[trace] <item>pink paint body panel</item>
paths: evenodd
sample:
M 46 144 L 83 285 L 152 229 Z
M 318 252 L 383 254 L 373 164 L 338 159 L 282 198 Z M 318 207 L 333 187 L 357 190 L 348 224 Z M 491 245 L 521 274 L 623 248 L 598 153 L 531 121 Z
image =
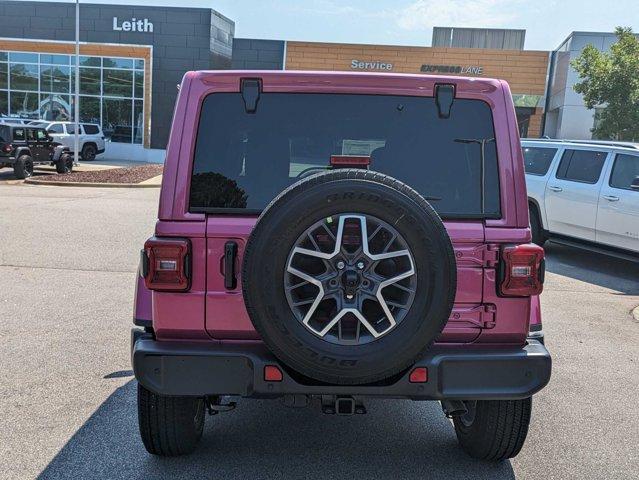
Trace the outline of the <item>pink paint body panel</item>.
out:
M 437 76 L 335 72 L 222 71 L 218 72 L 189 72 L 184 76 L 177 102 L 168 146 L 155 235 L 190 238 L 192 247 L 192 286 L 188 293 L 149 292 L 138 280 L 135 315 L 145 319 L 152 315 L 154 329 L 159 339 L 180 339 L 233 341 L 242 340 L 259 340 L 246 311 L 241 292 L 241 265 L 245 244 L 257 220 L 255 216 L 207 215 L 187 212 L 192 164 L 201 105 L 207 95 L 217 92 L 238 92 L 242 77 L 261 77 L 264 92 L 354 93 L 427 96 L 433 97 L 435 83 L 451 83 L 456 85 L 456 97 L 483 100 L 492 107 L 498 160 L 502 217 L 494 220 L 445 221 L 445 225 L 453 242 L 458 267 L 458 282 L 454 308 L 447 325 L 438 342 L 465 344 L 469 342 L 509 344 L 522 344 L 527 336 L 529 324 L 541 323 L 539 298 L 502 298 L 497 295 L 496 259 L 501 245 L 530 242 L 527 199 L 522 157 L 512 99 L 508 85 L 500 80 Z M 225 289 L 223 271 L 224 243 L 233 239 L 238 245 L 237 265 L 238 287 L 232 291 Z

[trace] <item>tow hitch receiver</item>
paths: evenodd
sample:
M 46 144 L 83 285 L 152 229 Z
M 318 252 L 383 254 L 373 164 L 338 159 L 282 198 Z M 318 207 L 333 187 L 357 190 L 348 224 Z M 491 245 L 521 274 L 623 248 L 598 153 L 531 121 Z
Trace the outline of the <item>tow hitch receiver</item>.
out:
M 323 413 L 328 414 L 346 415 L 361 414 L 367 413 L 366 409 L 361 401 L 351 396 L 322 395 L 321 402 L 321 406 Z

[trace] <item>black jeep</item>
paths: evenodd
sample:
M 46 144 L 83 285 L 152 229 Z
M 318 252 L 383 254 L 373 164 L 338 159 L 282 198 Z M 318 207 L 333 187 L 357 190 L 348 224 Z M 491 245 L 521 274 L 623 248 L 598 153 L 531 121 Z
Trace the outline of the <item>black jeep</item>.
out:
M 55 165 L 57 173 L 67 173 L 72 171 L 73 165 L 73 157 L 68 148 L 54 141 L 44 128 L 18 124 L 5 124 L 0 126 L 0 167 L 12 167 L 17 178 L 22 179 L 32 176 L 34 165 L 48 164 Z

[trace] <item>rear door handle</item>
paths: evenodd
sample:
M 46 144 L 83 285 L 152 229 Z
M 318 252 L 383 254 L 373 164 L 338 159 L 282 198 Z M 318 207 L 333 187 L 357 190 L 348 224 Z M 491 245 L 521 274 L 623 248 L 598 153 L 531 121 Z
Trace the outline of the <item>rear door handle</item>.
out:
M 603 198 L 611 202 L 614 202 L 619 201 L 619 197 L 612 195 L 603 195 Z
M 553 191 L 556 192 L 561 192 L 564 190 L 560 187 L 556 186 L 549 186 L 548 188 Z
M 226 241 L 224 248 L 224 285 L 227 290 L 234 290 L 237 286 L 237 282 L 235 268 L 235 264 L 237 255 L 238 245 L 235 241 Z

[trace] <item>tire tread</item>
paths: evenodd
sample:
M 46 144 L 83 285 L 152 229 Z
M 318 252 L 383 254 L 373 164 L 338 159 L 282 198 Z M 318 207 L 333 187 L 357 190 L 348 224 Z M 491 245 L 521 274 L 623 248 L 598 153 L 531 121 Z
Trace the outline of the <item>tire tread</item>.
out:
M 499 461 L 515 457 L 520 451 L 526 439 L 531 418 L 532 402 L 531 397 L 520 400 L 499 400 L 477 401 L 475 421 L 469 426 L 464 425 L 458 417 L 454 419 L 455 430 L 459 442 L 463 449 L 472 457 L 484 460 Z
M 175 456 L 190 453 L 195 450 L 202 435 L 204 420 L 199 425 L 195 425 L 191 416 L 197 407 L 204 409 L 204 403 L 199 407 L 197 402 L 201 399 L 193 397 L 171 397 L 155 394 L 138 383 L 138 413 L 139 429 L 144 446 L 149 453 L 161 456 Z

